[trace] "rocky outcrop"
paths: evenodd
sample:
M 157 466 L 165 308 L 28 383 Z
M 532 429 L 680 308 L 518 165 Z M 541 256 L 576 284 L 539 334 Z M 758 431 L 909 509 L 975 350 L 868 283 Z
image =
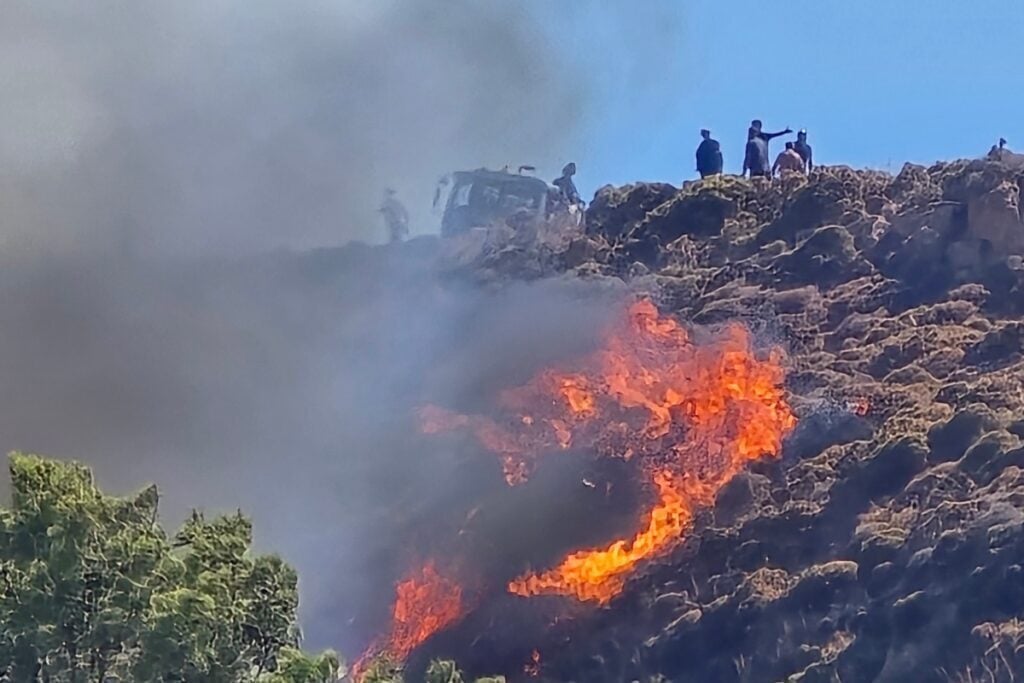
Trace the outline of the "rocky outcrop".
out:
M 587 231 L 564 248 L 545 251 L 526 246 L 487 270 L 489 277 L 570 275 L 621 280 L 689 323 L 712 324 L 738 319 L 791 352 L 788 386 L 802 419 L 780 461 L 760 463 L 731 483 L 676 552 L 647 568 L 611 606 L 558 623 L 534 646 L 544 653 L 544 674 L 552 681 L 785 681 L 892 681 L 1011 680 L 1008 671 L 1021 675 L 1021 615 L 1024 611 L 1024 238 L 1020 199 L 1024 173 L 998 162 L 976 161 L 905 167 L 897 176 L 839 168 L 820 169 L 811 176 L 761 184 L 723 177 L 684 186 L 646 185 L 602 189 L 587 213 Z M 459 656 L 470 669 L 490 670 L 485 656 L 475 663 L 472 646 Z
M 780 290 L 809 283 L 827 289 L 868 276 L 884 280 L 891 297 L 890 310 L 900 310 L 935 301 L 962 284 L 976 283 L 988 290 L 987 310 L 1020 313 L 1024 308 L 1024 229 L 1020 201 L 1024 174 L 996 161 L 940 163 L 928 169 L 908 164 L 897 176 L 840 167 L 819 169 L 810 178 L 794 177 L 759 184 L 730 176 L 689 183 L 678 189 L 666 184 L 640 184 L 599 190 L 586 215 L 586 233 L 561 241 L 518 241 L 508 229 L 475 238 L 479 247 L 452 267 L 474 278 L 545 277 L 571 271 L 587 277 L 614 277 L 629 280 L 646 275 L 686 278 L 705 293 L 732 279 Z
M 589 232 L 616 239 L 631 232 L 644 221 L 651 210 L 663 205 L 676 194 L 675 188 L 670 185 L 662 183 L 641 183 L 618 188 L 606 186 L 598 190 L 587 211 L 587 224 Z

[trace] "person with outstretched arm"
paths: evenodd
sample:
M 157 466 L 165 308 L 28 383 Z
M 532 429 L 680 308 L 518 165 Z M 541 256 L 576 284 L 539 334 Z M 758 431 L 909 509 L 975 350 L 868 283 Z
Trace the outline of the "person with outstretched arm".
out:
M 749 172 L 750 177 L 766 177 L 770 178 L 772 174 L 770 157 L 769 144 L 771 139 L 793 133 L 790 128 L 774 133 L 763 132 L 761 120 L 753 120 L 749 129 L 743 169 L 744 176 Z
M 794 131 L 788 127 L 782 131 L 774 133 L 767 133 L 763 132 L 763 125 L 761 120 L 756 119 L 751 122 L 750 132 L 756 132 L 757 136 L 767 142 L 777 137 L 790 134 Z

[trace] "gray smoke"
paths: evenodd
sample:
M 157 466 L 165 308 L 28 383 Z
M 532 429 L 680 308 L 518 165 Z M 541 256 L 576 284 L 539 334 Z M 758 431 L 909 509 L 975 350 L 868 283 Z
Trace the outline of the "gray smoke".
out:
M 105 490 L 126 493 L 151 480 L 160 484 L 164 524 L 173 528 L 191 506 L 217 513 L 240 508 L 253 517 L 260 550 L 281 553 L 300 570 L 304 624 L 310 644 L 340 646 L 350 653 L 376 631 L 387 613 L 392 581 L 416 559 L 409 546 L 424 516 L 462 512 L 477 497 L 504 487 L 497 459 L 487 454 L 450 454 L 417 433 L 414 410 L 428 401 L 471 412 L 506 384 L 525 380 L 539 367 L 591 349 L 615 297 L 571 282 L 554 281 L 491 291 L 440 279 L 433 274 L 432 245 L 409 244 L 400 250 L 354 246 L 317 252 L 126 267 L 114 274 L 74 260 L 46 273 L 12 264 L 0 271 L 0 356 L 3 380 L 0 432 L 5 448 L 33 451 L 90 463 Z
M 200 253 L 281 246 L 306 247 L 379 237 L 377 209 L 384 186 L 395 186 L 414 211 L 416 232 L 430 231 L 428 205 L 436 178 L 448 171 L 467 166 L 537 163 L 552 170 L 573 143 L 574 123 L 582 102 L 580 81 L 559 65 L 524 4 L 456 0 L 440 3 L 340 0 L 300 0 L 296 2 L 79 3 L 14 1 L 0 7 L 0 79 L 5 97 L 0 112 L 0 194 L 5 212 L 4 243 L 47 244 L 79 254 L 84 247 L 102 251 Z
M 411 411 L 426 400 L 463 406 L 553 360 L 589 348 L 610 307 L 608 295 L 556 282 L 489 292 L 439 279 L 433 271 L 431 242 L 386 251 L 361 247 L 300 251 L 381 237 L 377 208 L 383 186 L 395 186 L 413 213 L 414 233 L 434 230 L 429 205 L 435 179 L 453 169 L 533 163 L 553 175 L 585 136 L 580 117 L 595 86 L 577 64 L 562 64 L 532 3 L 306 0 L 284 3 L 221 1 L 67 3 L 44 0 L 11 0 L 0 5 L 0 417 L 0 446 L 88 462 L 109 491 L 128 491 L 153 480 L 162 488 L 168 527 L 194 505 L 216 512 L 241 508 L 254 517 L 260 549 L 280 552 L 300 570 L 305 628 L 310 645 L 351 649 L 366 641 L 391 572 L 401 569 L 401 547 L 414 520 L 497 482 L 496 463 L 484 464 L 480 480 L 465 480 L 463 455 L 425 457 Z M 573 31 L 571 14 L 557 30 Z

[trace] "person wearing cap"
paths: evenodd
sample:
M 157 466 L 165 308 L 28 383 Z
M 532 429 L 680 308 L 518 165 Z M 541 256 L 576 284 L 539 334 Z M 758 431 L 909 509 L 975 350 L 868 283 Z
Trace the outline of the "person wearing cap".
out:
M 801 129 L 798 133 L 796 142 L 794 146 L 795 150 L 799 155 L 803 161 L 804 169 L 808 173 L 813 170 L 813 163 L 812 148 L 807 142 L 807 133 L 806 129 Z
M 711 132 L 707 129 L 702 129 L 700 132 L 703 139 L 696 151 L 696 166 L 701 178 L 720 175 L 723 170 L 723 157 L 721 151 L 719 142 L 711 137 Z
M 792 133 L 791 129 L 787 127 L 785 130 L 775 133 L 763 133 L 762 121 L 754 119 L 748 131 L 748 139 L 746 147 L 743 169 L 743 174 L 749 173 L 751 178 L 756 177 L 771 177 L 771 171 L 769 145 L 771 139 Z

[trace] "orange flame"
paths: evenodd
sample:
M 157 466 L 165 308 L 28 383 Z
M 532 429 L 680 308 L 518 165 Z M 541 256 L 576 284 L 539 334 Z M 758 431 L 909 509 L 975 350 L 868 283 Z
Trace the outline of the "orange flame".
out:
M 395 601 L 393 606 L 391 630 L 382 643 L 376 643 L 361 657 L 355 668 L 354 680 L 361 680 L 360 673 L 371 658 L 383 654 L 396 661 L 404 661 L 410 653 L 435 633 L 456 622 L 464 613 L 462 588 L 457 581 L 439 572 L 435 562 L 430 561 L 397 584 Z
M 619 594 L 637 564 L 673 549 L 691 526 L 696 508 L 711 504 L 719 490 L 751 460 L 780 454 L 782 439 L 797 423 L 782 391 L 783 370 L 781 350 L 757 353 L 745 326 L 729 325 L 707 343 L 695 344 L 685 329 L 673 319 L 661 315 L 649 300 L 635 302 L 607 333 L 603 347 L 564 370 L 547 369 L 525 385 L 502 392 L 498 401 L 502 420 L 480 415 L 462 415 L 432 405 L 420 409 L 421 429 L 428 435 L 455 430 L 471 432 L 483 447 L 499 456 L 506 481 L 512 486 L 526 482 L 542 455 L 572 448 L 589 448 L 601 456 L 637 461 L 657 500 L 633 538 L 616 540 L 603 548 L 575 551 L 551 570 L 528 574 L 511 581 L 507 590 L 516 595 L 560 594 L 605 604 Z M 462 588 L 430 562 L 397 585 L 392 628 L 382 645 L 370 649 L 401 661 L 433 634 L 459 620 L 465 609 Z M 525 673 L 540 672 L 538 652 Z
M 622 591 L 629 569 L 641 560 L 652 555 L 681 535 L 693 516 L 687 501 L 680 493 L 681 488 L 667 471 L 658 472 L 655 482 L 659 491 L 659 503 L 651 512 L 647 527 L 630 541 L 619 540 L 602 550 L 584 551 L 571 554 L 555 569 L 539 574 L 529 575 L 513 581 L 507 586 L 510 593 L 523 596 L 551 593 L 575 595 L 579 600 L 593 600 L 604 603 Z
M 430 406 L 421 413 L 425 432 L 468 429 L 484 447 L 500 456 L 509 485 L 525 482 L 542 454 L 574 447 L 594 448 L 600 455 L 639 460 L 658 497 L 644 527 L 631 539 L 616 540 L 605 548 L 571 553 L 557 568 L 521 577 L 508 584 L 511 593 L 526 596 L 550 592 L 605 603 L 620 593 L 630 572 L 640 562 L 673 548 L 690 524 L 696 507 L 710 504 L 719 490 L 752 459 L 779 454 L 783 437 L 797 422 L 783 395 L 782 351 L 757 354 L 747 329 L 739 324 L 726 327 L 707 344 L 694 344 L 686 330 L 673 319 L 661 316 L 649 300 L 635 302 L 621 320 L 608 331 L 603 348 L 583 359 L 569 372 L 546 370 L 526 385 L 502 393 L 499 406 L 517 416 L 502 423 L 484 416 L 463 416 Z

